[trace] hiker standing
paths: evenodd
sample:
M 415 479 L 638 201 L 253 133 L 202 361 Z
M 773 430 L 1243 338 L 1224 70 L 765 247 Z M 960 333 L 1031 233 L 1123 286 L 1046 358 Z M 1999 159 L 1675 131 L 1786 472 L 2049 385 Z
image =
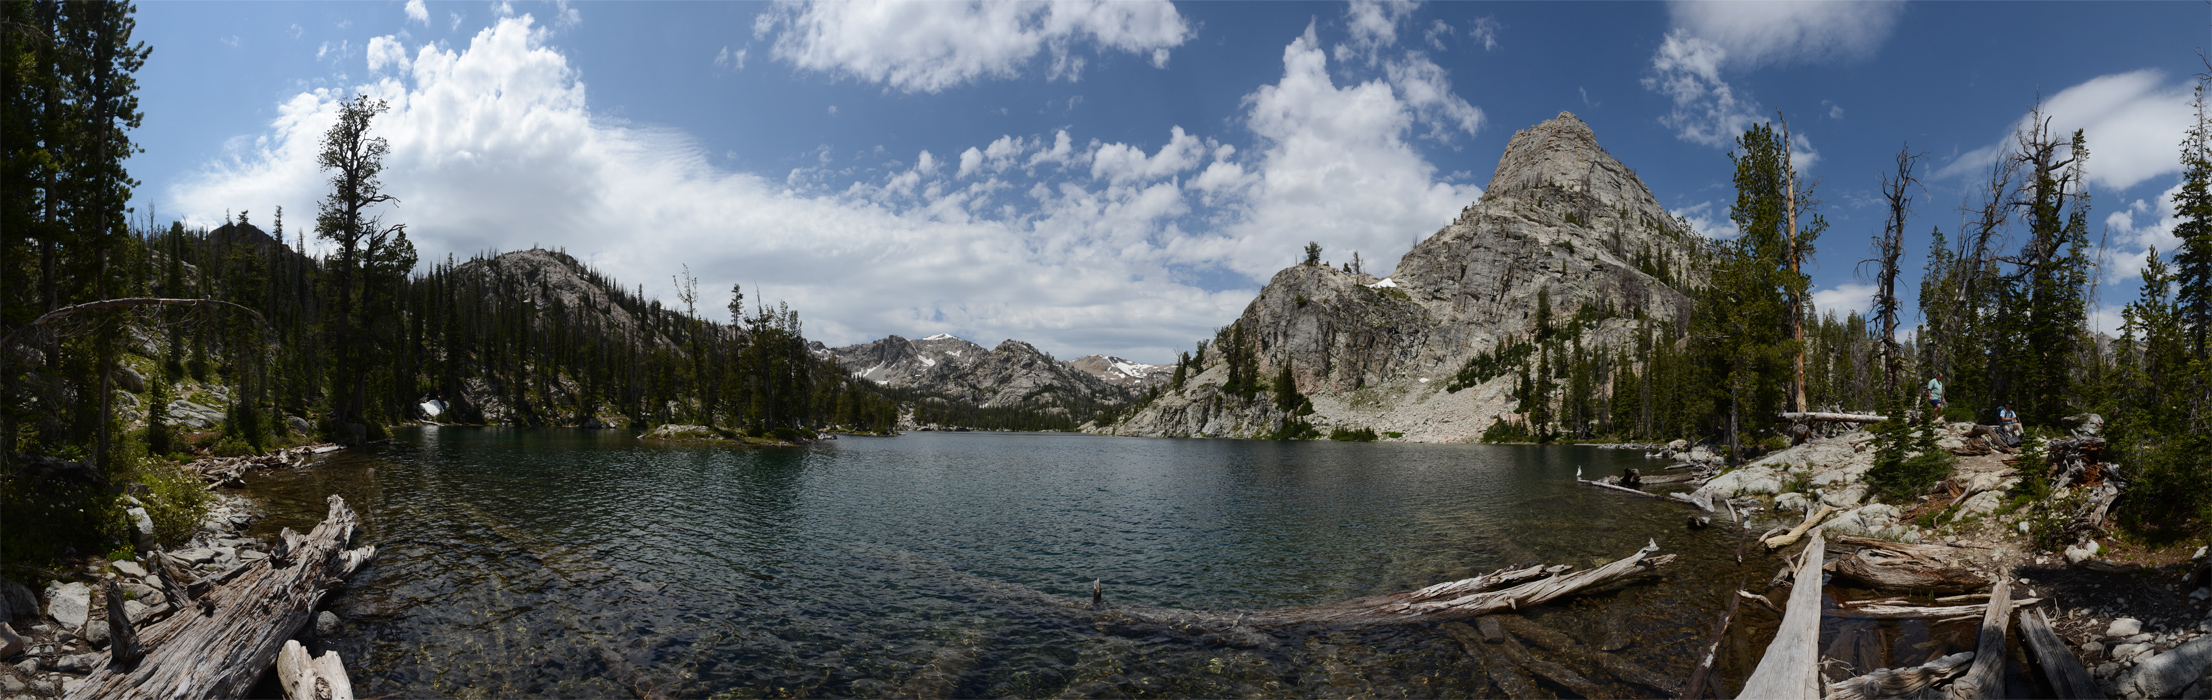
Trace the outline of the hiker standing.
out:
M 1944 373 L 1939 371 L 1927 384 L 1927 399 L 1932 409 L 1933 415 L 1936 420 L 1940 420 L 1943 411 L 1947 405 L 1944 398 L 1944 387 L 1941 380 L 1945 377 Z

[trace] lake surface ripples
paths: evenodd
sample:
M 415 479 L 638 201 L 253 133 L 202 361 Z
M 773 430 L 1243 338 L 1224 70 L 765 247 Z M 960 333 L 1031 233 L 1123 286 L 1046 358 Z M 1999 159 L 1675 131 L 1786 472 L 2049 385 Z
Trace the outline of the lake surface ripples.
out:
M 1116 628 L 1037 600 L 1036 593 L 1087 601 L 1095 579 L 1111 603 L 1212 610 L 1310 605 L 1404 590 L 1529 562 L 1593 565 L 1626 555 L 1652 539 L 1681 558 L 1660 577 L 1528 611 L 1528 618 L 1676 678 L 1686 677 L 1721 608 L 1741 581 L 1771 575 L 1771 562 L 1737 566 L 1738 528 L 1684 529 L 1684 506 L 1575 486 L 1577 466 L 1597 475 L 1649 464 L 1634 452 L 1567 447 L 1141 439 L 1049 434 L 918 433 L 896 438 L 849 438 L 791 450 L 648 444 L 619 431 L 422 428 L 402 431 L 393 444 L 343 456 L 310 471 L 260 474 L 247 489 L 272 509 L 258 529 L 311 528 L 329 492 L 355 503 L 380 554 L 333 606 L 345 623 L 329 645 L 346 657 L 358 695 L 511 696 L 1475 696 L 1494 695 L 1478 659 L 1432 625 L 1264 630 L 1259 639 L 1199 639 L 1168 630 Z M 1721 686 L 1732 689 L 1749 670 L 1742 661 L 1723 664 Z M 1646 688 L 1606 685 L 1615 696 L 1650 696 Z

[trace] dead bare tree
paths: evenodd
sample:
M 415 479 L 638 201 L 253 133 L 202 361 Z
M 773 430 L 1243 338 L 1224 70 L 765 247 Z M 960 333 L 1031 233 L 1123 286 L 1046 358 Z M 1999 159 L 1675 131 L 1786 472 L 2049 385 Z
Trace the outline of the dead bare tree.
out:
M 1914 175 L 1915 167 L 1924 154 L 1911 153 L 1908 143 L 1896 155 L 1897 171 L 1895 175 L 1882 177 L 1882 190 L 1889 206 L 1889 215 L 1882 233 L 1876 240 L 1876 258 L 1861 263 L 1876 263 L 1878 289 L 1873 308 L 1883 328 L 1881 351 L 1883 364 L 1885 397 L 1897 397 L 1899 377 L 1902 370 L 1901 348 L 1896 338 L 1900 308 L 1895 289 L 1907 217 L 1910 212 L 1910 188 L 1920 183 Z

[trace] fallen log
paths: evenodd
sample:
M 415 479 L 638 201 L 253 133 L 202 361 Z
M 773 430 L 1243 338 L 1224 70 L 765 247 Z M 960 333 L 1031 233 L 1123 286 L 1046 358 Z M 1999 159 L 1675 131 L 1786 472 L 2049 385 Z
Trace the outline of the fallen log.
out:
M 1994 585 L 1979 633 L 1975 659 L 1971 667 L 1964 676 L 1950 686 L 1944 697 L 1953 700 L 1983 700 L 1999 697 L 2004 691 L 2003 675 L 2006 655 L 2006 629 L 2011 618 L 2010 576 L 2000 576 Z
M 2022 613 L 2019 618 L 2024 638 L 2036 661 L 2058 698 L 2065 700 L 2095 699 L 2100 700 L 2105 697 L 2094 679 L 2064 641 L 2057 636 L 2040 609 Z
M 358 516 L 337 496 L 330 496 L 328 517 L 305 537 L 295 534 L 290 565 L 277 567 L 265 558 L 231 571 L 233 578 L 198 595 L 200 612 L 184 611 L 147 627 L 138 637 L 145 647 L 145 657 L 134 667 L 126 668 L 110 663 L 95 669 L 68 694 L 74 698 L 140 697 L 185 698 L 241 697 L 275 661 L 284 643 L 306 625 L 319 602 L 376 553 L 374 546 L 346 549 L 358 525 Z
M 1784 611 L 1765 596 L 1738 589 L 1737 594 L 1738 598 L 1742 600 L 1750 600 L 1758 603 L 1763 607 L 1780 615 Z
M 1919 666 L 1902 668 L 1886 668 L 1828 685 L 1828 692 L 1824 700 L 1872 700 L 1883 697 L 1909 697 L 1957 675 L 1965 669 L 1977 653 L 1969 651 L 1940 657 Z
M 1784 548 L 1797 542 L 1807 531 L 1812 529 L 1834 511 L 1833 507 L 1823 504 L 1819 509 L 1805 519 L 1802 523 L 1783 534 L 1761 540 L 1763 544 L 1771 550 Z M 1822 557 L 1820 550 L 1807 549 L 1814 553 L 1809 558 L 1817 563 Z
M 1887 416 L 1825 412 L 1784 412 L 1777 415 L 1777 420 L 1788 422 L 1842 422 L 1866 424 L 1877 423 L 1887 420 Z
M 1898 589 L 1953 593 L 1975 590 L 1987 586 L 1988 582 L 1981 576 L 1963 568 L 1946 566 L 1939 561 L 1917 555 L 1914 551 L 1891 547 L 1863 546 L 1839 557 L 1824 568 L 1840 578 L 1857 582 L 1876 589 Z
M 1934 619 L 1967 618 L 1984 614 L 1989 606 L 1988 603 L 1933 607 L 1878 605 L 1833 609 L 1824 613 L 1824 617 L 1851 619 Z M 2012 602 L 2013 606 L 2026 606 L 2041 603 L 2041 598 L 2025 598 Z
M 1702 695 L 1717 660 L 1718 651 L 1726 638 L 1727 631 L 1741 603 L 1741 598 L 1732 596 L 1727 607 L 1715 628 L 1712 637 L 1699 661 L 1686 683 L 1680 696 L 1684 700 L 1695 700 Z
M 326 651 L 322 656 L 311 658 L 303 646 L 296 640 L 287 640 L 279 654 L 275 670 L 287 700 L 354 700 L 352 689 L 338 653 L 334 651 Z
M 1821 697 L 1817 666 L 1821 591 L 1820 566 L 1824 544 L 1821 530 L 1812 529 L 1811 539 L 1798 570 L 1780 628 L 1738 697 L 1763 700 L 1814 699 Z
M 1600 651 L 1567 635 L 1516 615 L 1502 615 L 1486 618 L 1497 620 L 1506 631 L 1539 647 L 1566 658 L 1582 660 L 1589 666 L 1600 670 L 1620 681 L 1645 687 L 1672 696 L 1682 693 L 1682 687 L 1674 680 L 1617 655 Z
M 1581 484 L 1617 491 L 1649 498 L 1664 499 L 1665 497 L 1660 495 L 1641 491 L 1600 481 L 1587 480 L 1582 478 L 1582 470 L 1578 467 L 1576 475 L 1576 481 Z

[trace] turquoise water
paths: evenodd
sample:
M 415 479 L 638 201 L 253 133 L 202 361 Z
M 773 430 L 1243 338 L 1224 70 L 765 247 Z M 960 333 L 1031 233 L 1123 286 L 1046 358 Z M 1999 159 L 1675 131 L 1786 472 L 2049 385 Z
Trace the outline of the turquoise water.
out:
M 1638 453 L 1570 447 L 1142 439 L 1053 434 L 921 433 L 892 438 L 847 438 L 803 448 L 761 449 L 643 443 L 616 431 L 425 428 L 403 430 L 393 444 L 345 455 L 310 471 L 260 474 L 247 489 L 272 505 L 260 529 L 311 528 L 331 492 L 359 508 L 380 555 L 332 606 L 346 622 L 329 645 L 346 657 L 358 695 L 509 696 L 1494 696 L 1478 659 L 1430 624 L 1359 630 L 1289 628 L 1230 643 L 1155 629 L 1103 626 L 1070 607 L 1040 603 L 1038 593 L 1086 602 L 1096 579 L 1110 603 L 1211 610 L 1310 605 L 1403 590 L 1523 563 L 1602 564 L 1654 540 L 1682 558 L 1659 576 L 1525 612 L 1528 618 L 1676 678 L 1686 677 L 1727 598 L 1741 581 L 1772 575 L 1772 559 L 1735 564 L 1738 528 L 1685 529 L 1685 506 L 1574 485 L 1577 466 L 1595 475 L 1648 464 Z M 1733 644 L 1747 651 L 1723 666 L 1722 687 L 1734 688 L 1772 629 L 1749 615 Z M 1613 696 L 1652 694 L 1584 669 Z

